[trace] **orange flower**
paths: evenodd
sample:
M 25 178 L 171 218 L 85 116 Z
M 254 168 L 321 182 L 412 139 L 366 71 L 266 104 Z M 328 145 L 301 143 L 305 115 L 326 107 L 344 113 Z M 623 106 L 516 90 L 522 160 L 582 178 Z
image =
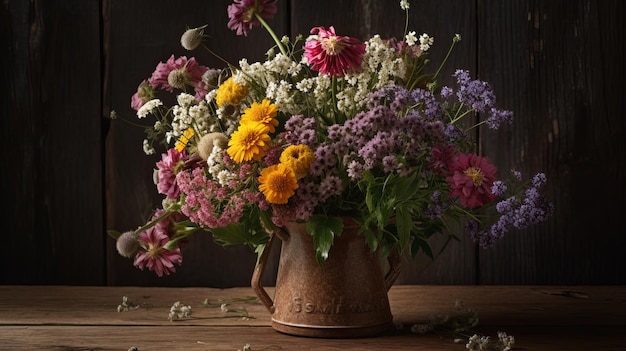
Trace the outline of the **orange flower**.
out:
M 240 125 L 238 129 L 232 134 L 228 144 L 229 148 L 226 150 L 230 156 L 235 162 L 240 163 L 252 160 L 260 160 L 264 155 L 269 146 L 271 139 L 268 133 L 268 128 L 261 123 L 249 123 L 244 125 Z
M 259 189 L 265 196 L 268 202 L 275 204 L 286 204 L 289 198 L 295 194 L 295 191 L 298 187 L 296 177 L 292 169 L 282 164 L 278 164 L 266 168 L 261 171 L 261 174 L 258 178 L 259 184 Z
M 251 106 L 245 110 L 243 115 L 241 117 L 240 124 L 243 124 L 251 122 L 258 123 L 256 122 L 266 125 L 269 129 L 270 134 L 275 132 L 275 128 L 279 123 L 275 118 L 278 112 L 278 108 L 275 104 L 271 104 L 269 100 L 263 99 L 261 103 L 253 102 Z

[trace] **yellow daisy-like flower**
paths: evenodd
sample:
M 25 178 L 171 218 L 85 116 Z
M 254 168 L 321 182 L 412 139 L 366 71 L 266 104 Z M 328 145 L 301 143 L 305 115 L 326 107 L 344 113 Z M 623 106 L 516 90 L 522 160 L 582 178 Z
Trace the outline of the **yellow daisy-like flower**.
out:
M 230 156 L 235 162 L 240 163 L 252 160 L 260 160 L 265 154 L 271 140 L 266 126 L 260 123 L 249 123 L 244 125 L 240 125 L 238 129 L 231 136 L 231 138 L 228 143 L 228 147 L 227 151 Z
M 248 86 L 236 83 L 233 77 L 230 77 L 223 83 L 218 87 L 216 94 L 215 100 L 218 107 L 221 107 L 228 104 L 232 105 L 236 105 L 240 103 L 242 99 L 246 97 L 249 91 Z
M 177 149 L 180 153 L 184 149 L 195 133 L 193 129 L 191 128 L 187 128 L 179 138 L 175 145 L 176 151 Z
M 310 166 L 315 159 L 315 156 L 312 150 L 308 146 L 303 144 L 293 145 L 287 147 L 281 154 L 279 159 L 281 163 L 293 169 L 297 179 L 299 179 L 307 175 L 309 171 Z
M 241 117 L 240 123 L 243 124 L 250 122 L 257 122 L 262 123 L 268 126 L 270 132 L 273 133 L 275 132 L 275 128 L 279 123 L 275 118 L 278 112 L 278 108 L 275 104 L 271 104 L 268 99 L 263 99 L 261 103 L 253 102 L 251 106 L 244 111 L 244 113 Z
M 268 202 L 275 204 L 286 204 L 289 198 L 295 194 L 295 191 L 298 187 L 297 181 L 293 170 L 287 166 L 282 164 L 278 164 L 266 168 L 261 171 L 261 174 L 258 178 L 259 184 L 259 189 L 265 196 Z

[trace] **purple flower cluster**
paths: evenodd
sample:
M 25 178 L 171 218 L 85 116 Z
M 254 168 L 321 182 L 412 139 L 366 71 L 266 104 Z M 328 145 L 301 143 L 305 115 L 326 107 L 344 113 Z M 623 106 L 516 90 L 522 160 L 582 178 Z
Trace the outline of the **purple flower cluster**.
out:
M 478 242 L 480 246 L 486 248 L 491 246 L 508 232 L 513 229 L 524 229 L 547 220 L 553 213 L 554 209 L 553 204 L 549 202 L 540 193 L 539 189 L 546 184 L 546 176 L 542 173 L 538 173 L 532 178 L 530 186 L 524 190 L 523 194 L 514 194 L 507 197 L 500 201 L 496 204 L 496 210 L 499 214 L 497 221 L 487 230 L 482 229 L 477 221 L 473 220 L 466 221 L 465 229 L 473 240 Z M 508 189 L 504 183 L 498 181 L 493 184 L 492 191 L 494 195 L 504 197 Z
M 456 93 L 458 101 L 470 107 L 480 113 L 487 113 L 487 118 L 484 122 L 492 129 L 497 129 L 503 124 L 512 124 L 513 112 L 506 110 L 500 110 L 495 107 L 496 101 L 496 97 L 488 83 L 480 80 L 471 79 L 469 72 L 465 70 L 458 70 L 453 74 L 457 81 L 458 89 Z M 449 96 L 453 92 L 447 87 L 442 88 L 442 96 Z

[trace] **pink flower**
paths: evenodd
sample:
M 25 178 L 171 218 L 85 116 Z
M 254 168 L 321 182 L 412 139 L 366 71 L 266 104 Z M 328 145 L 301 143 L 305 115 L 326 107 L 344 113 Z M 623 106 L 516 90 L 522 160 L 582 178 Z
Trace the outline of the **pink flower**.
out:
M 244 35 L 246 36 L 253 26 L 258 26 L 260 23 L 254 14 L 257 14 L 264 19 L 269 19 L 273 17 L 277 11 L 276 0 L 234 0 L 234 3 L 228 6 L 227 10 L 229 18 L 228 28 L 232 30 L 236 30 L 237 35 Z
M 440 146 L 442 145 L 438 145 L 433 147 L 431 151 L 431 155 L 432 159 L 430 165 L 430 169 L 436 173 L 436 174 L 444 176 L 450 174 L 450 163 L 452 162 L 454 153 L 454 146 L 452 145 Z
M 342 76 L 351 71 L 359 68 L 361 64 L 363 55 L 365 51 L 365 44 L 361 43 L 358 39 L 344 36 L 336 36 L 333 25 L 327 30 L 323 27 L 316 27 L 311 30 L 310 34 L 317 34 L 317 38 L 309 40 L 305 43 L 305 57 L 311 65 L 311 69 L 330 75 Z
M 157 162 L 156 164 L 158 171 L 158 176 L 157 189 L 160 194 L 165 194 L 168 198 L 175 199 L 178 197 L 180 191 L 176 181 L 176 175 L 183 167 L 186 157 L 186 151 L 184 150 L 180 152 L 174 148 L 170 148 L 167 153 L 162 154 L 162 160 Z
M 450 185 L 452 189 L 450 196 L 459 196 L 461 205 L 468 208 L 478 207 L 494 201 L 496 197 L 491 191 L 492 186 L 495 179 L 496 167 L 489 163 L 488 159 L 474 154 L 457 154 L 452 161 L 450 168 L 452 175 L 447 177 L 447 181 Z
M 131 108 L 137 111 L 147 102 L 153 99 L 155 95 L 153 88 L 147 80 L 143 80 L 137 88 L 137 92 L 131 97 Z
M 169 236 L 164 232 L 155 226 L 148 229 L 140 234 L 139 241 L 142 250 L 135 256 L 134 265 L 140 269 L 147 269 L 153 271 L 160 277 L 175 272 L 174 264 L 182 264 L 182 256 L 179 248 L 168 250 L 163 247 L 169 240 Z
M 194 88 L 196 100 L 200 101 L 207 94 L 206 85 L 201 78 L 208 68 L 199 64 L 193 57 L 188 60 L 184 55 L 176 59 L 173 54 L 165 63 L 160 62 L 148 80 L 151 85 L 154 89 L 162 89 L 171 92 L 176 88 L 183 90 L 185 86 L 190 86 Z

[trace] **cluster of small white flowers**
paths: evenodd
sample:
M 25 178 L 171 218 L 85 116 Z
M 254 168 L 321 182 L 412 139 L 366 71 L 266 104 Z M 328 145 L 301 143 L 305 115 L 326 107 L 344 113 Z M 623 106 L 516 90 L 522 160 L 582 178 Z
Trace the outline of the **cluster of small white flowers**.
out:
M 187 305 L 184 305 L 177 301 L 171 306 L 168 318 L 171 321 L 178 320 L 186 318 L 191 318 L 191 306 Z
M 428 51 L 430 48 L 434 43 L 434 37 L 430 37 L 428 34 L 424 33 L 419 37 L 420 47 L 420 49 L 424 52 Z
M 146 139 L 144 139 L 143 142 L 143 150 L 146 155 L 152 155 L 156 152 L 152 145 L 150 145 L 149 141 Z
M 470 337 L 466 345 L 466 350 L 477 351 L 493 350 L 500 351 L 510 351 L 515 343 L 514 337 L 508 335 L 504 332 L 498 331 L 498 341 L 494 341 L 488 336 L 480 336 L 476 334 Z
M 152 113 L 152 110 L 157 107 L 163 105 L 162 101 L 159 99 L 152 99 L 144 104 L 138 109 L 137 114 L 138 118 L 145 118 L 148 114 Z
M 173 118 L 171 124 L 172 130 L 166 133 L 168 142 L 181 136 L 187 128 L 192 127 L 197 134 L 202 135 L 216 131 L 221 131 L 219 123 L 212 115 L 208 104 L 206 100 L 197 102 L 194 96 L 186 93 L 180 93 L 177 97 L 178 104 L 172 107 Z
M 212 151 L 207 160 L 207 166 L 208 171 L 211 175 L 212 179 L 217 180 L 221 186 L 227 186 L 230 181 L 237 179 L 236 175 L 226 169 L 223 163 L 223 149 L 216 145 L 215 144 Z
M 405 40 L 408 46 L 413 46 L 417 43 L 418 39 L 415 31 L 411 31 L 405 36 Z
M 408 0 L 401 0 L 400 2 L 400 6 L 402 10 L 408 10 L 410 8 L 410 4 Z
M 127 296 L 123 296 L 122 299 L 122 303 L 117 307 L 117 311 L 120 312 L 125 312 L 139 308 L 139 306 L 133 303 Z
M 313 78 L 305 78 L 296 83 L 296 88 L 301 92 L 305 93 L 309 93 L 315 86 L 316 80 Z
M 467 350 L 476 351 L 487 350 L 489 346 L 490 340 L 491 339 L 487 336 L 480 336 L 476 334 L 474 334 L 474 335 L 470 337 L 467 344 L 466 343 L 466 348 Z
M 289 75 L 294 76 L 298 74 L 302 69 L 302 65 L 296 62 L 290 58 L 284 55 L 279 53 L 272 60 L 268 60 L 263 63 L 263 67 L 270 73 L 275 73 L 281 76 L 285 76 Z
M 332 100 L 330 95 L 332 83 L 331 77 L 327 75 L 318 75 L 314 80 L 313 98 L 316 105 L 315 108 L 320 110 L 324 109 L 328 106 L 328 102 Z
M 378 72 L 377 81 L 375 86 L 368 89 L 368 90 L 379 89 L 391 83 L 394 78 L 403 78 L 406 74 L 406 65 L 403 59 L 397 56 L 395 49 L 385 44 L 378 34 L 376 35 L 369 40 L 368 40 L 365 53 L 363 56 L 363 66 L 368 68 L 364 73 L 371 74 Z
M 400 78 L 404 77 L 406 70 L 405 61 L 398 57 L 394 49 L 385 44 L 379 35 L 375 35 L 366 42 L 366 49 L 362 59 L 361 71 L 354 73 L 346 74 L 344 78 L 347 84 L 340 93 L 337 94 L 337 109 L 347 114 L 353 113 L 363 108 L 368 94 L 374 89 L 379 89 L 391 83 L 396 78 Z M 326 104 L 329 99 L 325 99 L 320 102 Z
M 511 350 L 515 342 L 514 336 L 510 335 L 508 335 L 504 332 L 500 331 L 498 331 L 498 337 L 502 347 L 501 351 L 507 351 Z
M 220 306 L 220 310 L 224 313 L 225 313 L 229 311 L 228 306 L 228 304 L 226 303 L 222 303 Z
M 294 99 L 293 89 L 293 85 L 286 81 L 282 80 L 278 82 L 273 82 L 269 83 L 266 89 L 266 96 L 271 99 L 273 99 L 273 103 L 276 104 L 281 111 L 292 114 L 299 114 L 302 110 L 302 106 L 296 103 Z

